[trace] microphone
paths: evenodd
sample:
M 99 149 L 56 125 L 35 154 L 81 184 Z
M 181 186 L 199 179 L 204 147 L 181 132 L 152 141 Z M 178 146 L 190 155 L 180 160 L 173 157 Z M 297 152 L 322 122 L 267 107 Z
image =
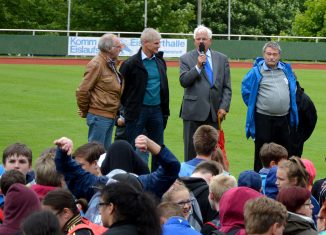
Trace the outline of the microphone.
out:
M 205 46 L 203 42 L 200 42 L 199 46 L 199 50 L 200 54 L 205 54 Z M 205 62 L 203 62 L 202 64 L 204 67 L 205 63 Z

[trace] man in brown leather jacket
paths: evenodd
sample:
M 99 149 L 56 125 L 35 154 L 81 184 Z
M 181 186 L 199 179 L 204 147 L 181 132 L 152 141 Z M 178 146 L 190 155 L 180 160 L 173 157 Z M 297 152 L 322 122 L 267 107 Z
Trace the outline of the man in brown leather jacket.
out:
M 79 108 L 78 112 L 80 116 L 87 119 L 87 125 L 89 126 L 88 137 L 88 142 L 96 141 L 102 143 L 106 149 L 106 151 L 111 144 L 112 134 L 116 116 L 120 105 L 120 100 L 124 85 L 124 82 L 122 77 L 116 68 L 116 63 L 119 54 L 123 46 L 117 36 L 113 34 L 105 34 L 100 39 L 98 45 L 99 53 L 87 65 L 84 77 L 76 92 L 77 103 Z

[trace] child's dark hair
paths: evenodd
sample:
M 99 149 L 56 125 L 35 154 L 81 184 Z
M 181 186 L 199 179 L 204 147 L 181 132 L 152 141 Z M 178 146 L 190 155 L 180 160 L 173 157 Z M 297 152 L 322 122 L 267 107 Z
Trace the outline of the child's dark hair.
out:
M 79 210 L 80 211 L 84 213 L 86 213 L 87 209 L 88 211 L 89 206 L 87 200 L 84 198 L 79 198 L 81 199 L 77 199 L 75 202 L 77 206 L 77 207 Z
M 61 230 L 58 219 L 55 214 L 49 211 L 45 210 L 37 212 L 36 212 L 27 217 L 24 221 L 21 226 L 21 230 L 22 230 L 24 235 L 62 235 Z
M 208 155 L 212 154 L 218 142 L 219 135 L 217 130 L 213 127 L 208 125 L 203 125 L 199 127 L 198 127 L 193 136 L 193 140 L 194 148 L 197 154 Z
M 79 211 L 77 207 L 75 199 L 71 192 L 65 189 L 57 189 L 47 193 L 42 202 L 43 205 L 49 206 L 55 210 L 59 212 L 61 212 L 66 208 L 70 209 L 74 215 L 78 215 Z
M 194 173 L 199 172 L 208 173 L 208 172 L 212 174 L 213 176 L 216 175 L 223 173 L 223 165 L 218 162 L 211 160 L 207 160 L 209 161 L 203 161 L 198 164 L 195 168 L 193 172 Z
M 24 175 L 24 174 L 17 170 L 8 170 L 10 171 L 6 171 L 2 176 L 0 181 L 1 189 L 3 195 L 6 195 L 7 191 L 9 190 L 10 186 L 16 183 L 24 184 L 25 186 L 26 182 L 26 179 Z
M 270 143 L 265 143 L 261 148 L 259 152 L 259 156 L 262 163 L 263 167 L 269 168 L 270 166 L 270 164 L 273 160 L 277 165 L 279 161 L 283 159 L 288 159 L 288 151 L 282 146 L 278 144 L 272 142 Z
M 92 163 L 95 161 L 97 161 L 104 152 L 105 154 L 105 149 L 103 145 L 101 143 L 97 142 L 91 142 L 81 146 L 76 149 L 73 155 L 75 157 L 79 157 L 84 158 L 87 162 Z
M 27 145 L 20 143 L 14 143 L 6 148 L 3 152 L 3 156 L 2 160 L 3 164 L 5 164 L 8 157 L 10 156 L 17 155 L 17 156 L 21 155 L 26 157 L 30 165 L 32 164 L 32 153 L 31 149 L 27 147 Z
M 140 192 L 130 185 L 125 183 L 120 182 L 116 182 L 108 185 L 103 188 L 101 192 L 101 197 L 104 202 L 113 204 L 115 208 L 115 213 L 114 218 L 115 222 L 123 220 L 132 221 L 137 228 L 139 234 L 146 235 L 161 235 L 161 230 L 159 216 L 156 207 L 156 202 L 152 196 L 144 192 Z

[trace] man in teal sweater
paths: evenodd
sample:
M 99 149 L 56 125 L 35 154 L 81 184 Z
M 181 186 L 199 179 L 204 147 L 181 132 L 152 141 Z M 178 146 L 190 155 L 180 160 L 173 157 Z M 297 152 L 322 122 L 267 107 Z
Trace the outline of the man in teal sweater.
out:
M 166 69 L 167 70 L 166 64 L 158 50 L 160 46 L 161 35 L 154 29 L 150 28 L 145 28 L 141 35 L 141 47 L 137 53 L 126 60 L 120 67 L 120 71 L 125 80 L 125 89 L 123 93 L 121 101 L 125 111 L 124 115 L 128 140 L 133 147 L 135 146 L 135 139 L 138 135 L 143 134 L 144 128 L 149 138 L 161 145 L 164 143 L 163 134 L 167 119 L 170 113 L 169 110 L 169 92 Z M 154 157 L 153 159 L 152 164 L 152 170 L 157 168 L 157 164 Z

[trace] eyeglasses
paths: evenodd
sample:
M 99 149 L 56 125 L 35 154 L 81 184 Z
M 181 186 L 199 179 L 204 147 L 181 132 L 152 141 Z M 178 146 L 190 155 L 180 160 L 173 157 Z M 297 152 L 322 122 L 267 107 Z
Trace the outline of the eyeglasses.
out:
M 183 207 L 187 204 L 193 204 L 191 203 L 195 200 L 191 199 L 190 199 L 186 201 L 181 201 L 176 203 L 181 207 Z
M 304 206 L 308 206 L 308 207 L 312 206 L 312 202 L 311 201 L 303 204 Z
M 113 45 L 115 46 L 111 46 L 119 49 L 125 48 L 124 47 L 124 45 Z
M 110 204 L 111 203 L 105 202 L 99 202 L 96 207 L 98 210 L 103 206 L 106 206 Z

